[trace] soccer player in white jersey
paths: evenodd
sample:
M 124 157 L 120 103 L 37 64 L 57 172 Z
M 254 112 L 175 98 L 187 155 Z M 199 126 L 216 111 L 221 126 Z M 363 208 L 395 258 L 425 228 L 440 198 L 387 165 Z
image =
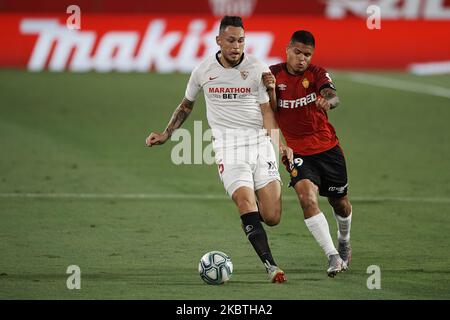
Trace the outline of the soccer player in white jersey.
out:
M 241 17 L 225 16 L 221 21 L 219 32 L 216 41 L 221 50 L 204 61 L 192 72 L 183 100 L 177 108 L 163 133 L 152 132 L 146 139 L 146 146 L 159 145 L 165 143 L 176 129 L 180 127 L 192 111 L 195 101 L 200 90 L 204 93 L 207 110 L 207 118 L 213 134 L 213 145 L 221 179 L 227 192 L 236 205 L 241 218 L 243 230 L 265 267 L 271 282 L 280 283 L 286 281 L 285 274 L 276 264 L 270 250 L 266 233 L 262 225 L 261 220 L 271 227 L 279 223 L 281 215 L 281 187 L 275 152 L 270 140 L 277 144 L 282 154 L 292 161 L 293 151 L 281 142 L 276 132 L 278 128 L 262 78 L 263 72 L 270 72 L 268 67 L 255 58 L 244 53 L 245 36 Z

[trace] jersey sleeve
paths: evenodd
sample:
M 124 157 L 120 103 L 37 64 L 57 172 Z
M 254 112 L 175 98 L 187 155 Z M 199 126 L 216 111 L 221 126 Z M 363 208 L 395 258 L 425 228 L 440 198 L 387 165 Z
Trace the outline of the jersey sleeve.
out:
M 275 77 L 277 77 L 277 76 L 282 70 L 282 64 L 278 64 L 276 65 L 272 65 L 270 66 L 270 70 Z
M 260 71 L 261 75 L 260 76 L 260 80 L 258 88 L 258 98 L 257 102 L 260 104 L 268 103 L 270 100 L 269 96 L 267 92 L 267 89 L 262 80 L 262 73 L 266 72 L 270 72 L 270 71 L 269 67 L 265 64 L 264 63 L 260 63 Z
M 190 101 L 195 101 L 200 90 L 201 90 L 200 73 L 197 67 L 192 72 L 186 88 L 185 97 Z
M 330 75 L 325 69 L 317 67 L 315 71 L 316 81 L 316 85 L 319 93 L 322 89 L 326 88 L 330 88 L 334 90 L 336 90 L 331 77 Z

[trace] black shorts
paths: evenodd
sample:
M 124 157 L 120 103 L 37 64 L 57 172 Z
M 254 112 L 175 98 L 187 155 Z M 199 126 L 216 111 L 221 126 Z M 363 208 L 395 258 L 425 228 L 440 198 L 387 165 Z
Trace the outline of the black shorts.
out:
M 341 147 L 337 145 L 331 149 L 321 153 L 313 155 L 305 156 L 294 154 L 294 163 L 290 165 L 285 157 L 283 157 L 283 162 L 291 177 L 291 181 L 289 186 L 294 186 L 299 180 L 308 179 L 318 186 L 320 196 L 340 198 L 347 195 L 348 184 L 347 179 L 347 173 L 345 159 Z

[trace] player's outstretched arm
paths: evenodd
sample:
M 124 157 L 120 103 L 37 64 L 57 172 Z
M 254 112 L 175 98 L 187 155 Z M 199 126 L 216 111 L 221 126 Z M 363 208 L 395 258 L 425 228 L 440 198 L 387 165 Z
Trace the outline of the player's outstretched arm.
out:
M 163 133 L 159 133 L 153 132 L 146 138 L 146 145 L 150 147 L 154 145 L 160 145 L 165 143 L 176 129 L 180 128 L 191 112 L 194 106 L 194 102 L 184 98 L 174 112 L 166 128 Z
M 287 146 L 283 143 L 278 125 L 276 121 L 274 113 L 269 103 L 265 103 L 260 105 L 261 110 L 263 118 L 263 127 L 267 130 L 269 135 L 274 143 L 278 145 L 282 155 L 287 157 L 290 162 L 294 161 L 293 160 L 293 150 Z
M 320 93 L 322 97 L 315 101 L 318 108 L 328 112 L 329 109 L 333 109 L 336 108 L 339 104 L 339 98 L 335 90 L 327 87 L 321 90 Z
M 274 75 L 270 72 L 263 72 L 262 75 L 262 79 L 263 83 L 267 89 L 267 92 L 269 96 L 270 100 L 270 105 L 273 111 L 276 111 L 277 107 L 276 90 L 275 92 L 276 84 L 276 79 Z

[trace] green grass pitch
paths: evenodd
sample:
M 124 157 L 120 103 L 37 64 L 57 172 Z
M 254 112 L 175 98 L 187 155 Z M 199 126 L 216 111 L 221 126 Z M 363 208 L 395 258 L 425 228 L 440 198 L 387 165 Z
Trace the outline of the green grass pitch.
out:
M 349 192 L 354 212 L 352 228 L 353 262 L 349 271 L 331 279 L 326 276 L 326 258 L 306 228 L 294 192 L 287 187 L 288 177 L 283 168 L 283 212 L 281 224 L 267 230 L 275 259 L 286 272 L 289 281 L 283 285 L 269 284 L 263 267 L 240 228 L 240 220 L 233 204 L 226 196 L 214 165 L 173 165 L 170 156 L 174 142 L 150 149 L 144 147 L 145 138 L 151 130 L 161 131 L 184 94 L 188 74 L 108 74 L 32 73 L 2 70 L 0 78 L 0 299 L 303 299 L 450 299 L 450 98 L 354 82 L 351 72 L 333 72 L 342 104 L 329 113 L 347 157 L 350 187 Z M 201 255 L 211 250 L 221 250 L 230 255 L 234 264 L 233 279 L 222 287 L 203 284 L 196 270 Z M 401 73 L 376 73 L 382 77 L 427 86 L 438 86 L 450 89 L 450 76 L 418 77 Z M 68 265 L 78 265 L 81 270 L 81 290 L 69 290 L 66 286 Z M 193 120 L 205 120 L 204 99 L 200 98 L 184 127 L 193 131 Z M 369 265 L 378 265 L 381 271 L 381 289 L 368 290 Z M 320 204 L 328 219 L 333 237 L 336 233 L 336 225 L 327 202 L 322 199 Z M 42 197 L 25 197 L 26 194 L 43 194 Z M 107 194 L 112 197 L 96 197 Z

